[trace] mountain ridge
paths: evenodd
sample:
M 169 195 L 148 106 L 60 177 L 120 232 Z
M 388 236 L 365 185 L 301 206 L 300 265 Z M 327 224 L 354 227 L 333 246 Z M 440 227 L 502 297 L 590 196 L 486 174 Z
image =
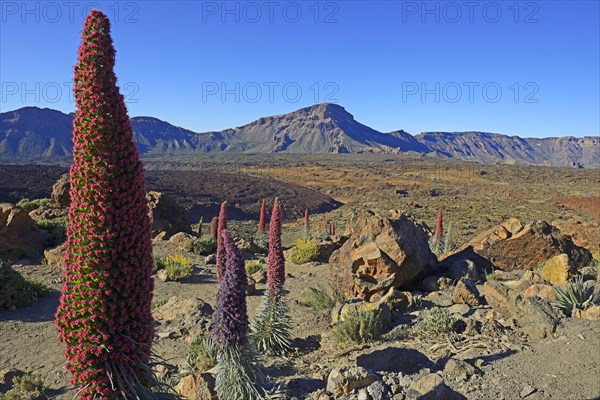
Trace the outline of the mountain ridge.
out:
M 475 131 L 461 132 L 422 132 L 414 136 L 402 130 L 383 133 L 359 122 L 344 107 L 331 103 L 320 103 L 288 113 L 262 117 L 244 125 L 219 131 L 197 132 L 177 126 L 151 116 L 137 116 L 130 119 L 136 144 L 141 155 L 227 153 L 348 153 L 417 154 L 489 163 L 521 163 L 559 166 L 596 168 L 600 166 L 600 138 L 591 136 L 577 137 L 572 136 L 540 138 L 525 138 L 515 135 Z M 71 132 L 74 113 L 65 114 L 58 110 L 29 106 L 0 114 L 0 162 L 39 157 L 44 158 L 63 157 L 71 155 Z

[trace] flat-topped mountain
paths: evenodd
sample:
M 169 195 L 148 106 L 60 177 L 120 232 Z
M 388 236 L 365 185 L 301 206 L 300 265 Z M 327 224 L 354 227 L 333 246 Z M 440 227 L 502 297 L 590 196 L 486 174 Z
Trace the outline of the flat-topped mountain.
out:
M 524 138 L 484 132 L 425 132 L 414 136 L 402 130 L 384 133 L 360 123 L 340 105 L 324 103 L 304 108 L 287 114 L 264 117 L 243 126 L 221 131 L 198 133 L 149 116 L 135 117 L 131 119 L 135 142 L 141 155 L 182 154 L 198 154 L 224 152 L 265 153 L 376 153 L 397 154 L 407 152 L 447 158 L 456 158 L 486 163 L 526 163 L 546 165 L 577 167 L 600 167 L 600 137 Z M 0 114 L 0 161 L 16 161 L 26 159 L 70 156 L 72 147 L 71 132 L 74 115 L 46 108 L 27 107 Z

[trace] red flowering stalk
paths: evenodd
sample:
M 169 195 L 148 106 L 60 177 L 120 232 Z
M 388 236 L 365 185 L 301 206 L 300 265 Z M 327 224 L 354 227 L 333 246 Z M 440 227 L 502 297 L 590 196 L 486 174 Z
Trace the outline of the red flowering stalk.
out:
M 56 320 L 60 340 L 65 344 L 66 369 L 72 374 L 71 384 L 82 389 L 78 392 L 79 399 L 122 399 L 122 390 L 132 397 L 153 398 L 148 395 L 153 376 L 148 366 L 154 334 L 151 304 L 153 294 L 151 228 L 146 199 L 143 167 L 133 141 L 133 135 L 123 97 L 120 93 L 114 72 L 115 52 L 112 44 L 109 19 L 101 12 L 93 9 L 85 20 L 77 64 L 74 70 L 74 91 L 77 108 L 73 125 L 73 164 L 70 169 L 70 197 L 65 258 L 66 268 Z
M 335 221 L 332 221 L 330 225 L 330 236 L 335 236 L 336 229 L 335 225 Z
M 218 217 L 213 217 L 212 221 L 211 219 L 210 232 L 211 236 L 212 236 L 216 239 L 217 239 L 218 223 Z
M 443 234 L 443 214 L 441 208 L 438 212 L 438 214 L 436 224 L 435 235 L 436 239 L 438 242 L 442 240 Z
M 270 222 L 269 239 L 268 266 L 267 279 L 268 277 L 268 294 L 272 297 L 279 297 L 282 293 L 285 280 L 285 262 L 281 240 L 282 218 L 282 212 L 277 198 L 274 205 Z
M 224 201 L 221 206 L 218 220 L 217 239 L 216 269 L 218 282 L 221 282 L 224 272 L 226 265 L 226 250 L 224 246 L 223 238 L 222 234 L 223 230 L 227 229 L 227 203 L 228 202 Z
M 305 239 L 310 239 L 310 234 L 309 217 L 309 213 L 308 209 L 305 209 L 304 220 L 304 233 Z
M 255 346 L 259 351 L 280 354 L 286 353 L 291 347 L 290 322 L 289 310 L 284 297 L 285 265 L 281 240 L 282 212 L 278 201 L 276 200 L 274 206 L 270 223 L 268 266 L 268 292 L 257 309 L 251 324 L 251 337 Z
M 259 234 L 263 234 L 265 232 L 266 224 L 266 207 L 265 200 L 262 201 L 262 202 L 259 219 L 258 232 Z

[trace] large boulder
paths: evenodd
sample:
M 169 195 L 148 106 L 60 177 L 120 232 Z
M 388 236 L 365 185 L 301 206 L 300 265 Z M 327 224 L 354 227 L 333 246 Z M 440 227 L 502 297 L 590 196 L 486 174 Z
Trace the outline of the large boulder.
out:
M 152 237 L 154 238 L 161 234 L 162 239 L 167 240 L 173 235 L 180 232 L 184 232 L 192 234 L 192 229 L 187 219 L 187 214 L 184 208 L 178 205 L 174 199 L 163 193 L 151 191 L 147 195 L 147 200 L 149 204 L 149 215 L 152 220 Z
M 493 267 L 507 271 L 518 269 L 532 270 L 538 265 L 544 263 L 550 258 L 560 254 L 566 254 L 571 264 L 577 268 L 585 267 L 592 261 L 592 255 L 588 250 L 575 244 L 569 237 L 564 235 L 554 226 L 544 221 L 537 221 L 525 226 L 519 221 L 513 218 L 493 228 L 478 235 L 455 253 L 445 258 L 442 264 L 448 266 L 459 260 L 473 260 L 478 267 L 489 268 Z
M 57 182 L 53 185 L 51 197 L 51 203 L 58 206 L 65 207 L 69 207 L 70 203 L 70 181 L 69 174 L 67 173 L 61 176 Z
M 332 254 L 330 261 L 337 283 L 356 297 L 371 301 L 377 300 L 387 292 L 391 287 L 402 288 L 410 283 L 425 269 L 435 263 L 435 258 L 429 248 L 427 238 L 423 230 L 408 216 L 392 210 L 389 214 L 382 214 L 373 211 L 369 211 L 348 222 L 345 234 L 349 238 L 341 247 Z
M 549 303 L 541 298 L 536 296 L 525 297 L 512 290 L 504 284 L 493 280 L 485 283 L 483 287 L 483 294 L 487 302 L 494 310 L 508 318 L 514 318 L 519 324 L 527 335 L 534 339 L 540 339 L 551 337 L 556 329 L 560 318 Z
M 25 256 L 35 258 L 41 256 L 44 248 L 43 238 L 40 231 L 34 221 L 25 211 L 20 208 L 8 203 L 0 203 L 0 255 L 6 255 L 17 254 L 20 256 Z
M 65 242 L 57 246 L 44 250 L 44 257 L 48 265 L 57 266 L 61 268 L 65 267 L 64 259 L 65 255 L 66 247 Z

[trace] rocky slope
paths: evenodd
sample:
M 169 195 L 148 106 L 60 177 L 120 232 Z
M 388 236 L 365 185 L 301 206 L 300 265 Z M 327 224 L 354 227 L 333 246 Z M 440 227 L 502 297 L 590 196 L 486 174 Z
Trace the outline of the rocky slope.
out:
M 414 136 L 402 130 L 385 133 L 380 132 L 360 123 L 340 105 L 323 103 L 304 108 L 287 114 L 264 117 L 243 126 L 216 132 L 197 133 L 151 117 L 135 117 L 131 119 L 137 146 L 142 154 L 190 154 L 223 152 L 270 153 L 410 153 L 468 160 L 486 163 L 522 163 L 574 167 L 600 167 L 600 138 L 595 137 L 525 138 L 480 132 L 427 132 Z M 71 129 L 73 114 L 64 114 L 56 110 L 26 107 L 21 109 L 0 114 L 0 160 L 13 161 L 35 158 L 49 158 L 71 155 Z

